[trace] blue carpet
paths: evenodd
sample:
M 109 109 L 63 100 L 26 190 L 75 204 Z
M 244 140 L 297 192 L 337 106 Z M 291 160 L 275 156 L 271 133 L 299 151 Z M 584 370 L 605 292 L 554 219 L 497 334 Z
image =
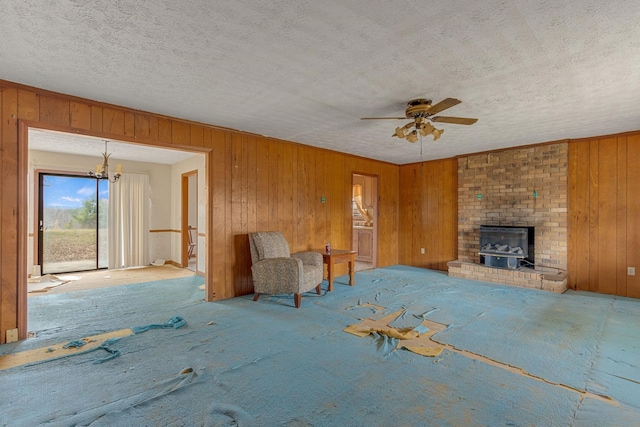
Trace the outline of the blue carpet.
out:
M 168 321 L 173 316 L 182 316 L 188 323 L 181 329 L 157 329 L 123 338 L 113 345 L 121 352 L 120 357 L 96 366 L 88 355 L 0 371 L 0 425 L 72 425 L 341 426 L 500 426 L 618 426 L 637 425 L 640 418 L 640 387 L 637 364 L 640 359 L 640 301 L 572 291 L 564 295 L 450 278 L 440 272 L 396 266 L 356 273 L 356 286 L 350 288 L 346 275 L 337 279 L 333 291 L 320 296 L 305 293 L 300 310 L 294 308 L 291 296 L 263 296 L 255 303 L 250 295 L 214 303 L 203 303 L 199 277 L 82 292 L 43 296 L 30 300 L 30 329 L 39 328 L 38 337 L 12 346 L 11 352 L 66 341 L 106 331 Z M 401 349 L 386 354 L 372 337 L 359 338 L 341 330 L 365 318 L 378 318 L 405 308 L 406 312 L 393 326 L 415 326 L 424 318 L 449 326 L 433 338 L 448 346 L 438 357 L 423 357 Z M 507 364 L 533 375 L 529 376 L 501 364 Z M 497 362 L 474 358 L 473 353 Z

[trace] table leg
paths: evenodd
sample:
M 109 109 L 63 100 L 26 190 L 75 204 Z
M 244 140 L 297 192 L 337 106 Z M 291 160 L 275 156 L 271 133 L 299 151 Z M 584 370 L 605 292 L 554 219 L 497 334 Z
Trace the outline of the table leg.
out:
M 328 291 L 333 291 L 334 270 L 334 262 L 333 258 L 330 258 L 328 263 L 327 263 L 328 283 Z
M 354 286 L 355 281 L 354 278 L 355 268 L 354 264 L 355 264 L 354 256 L 352 255 L 350 260 L 349 261 L 348 266 L 349 264 L 349 275 L 350 277 L 349 282 L 350 286 Z

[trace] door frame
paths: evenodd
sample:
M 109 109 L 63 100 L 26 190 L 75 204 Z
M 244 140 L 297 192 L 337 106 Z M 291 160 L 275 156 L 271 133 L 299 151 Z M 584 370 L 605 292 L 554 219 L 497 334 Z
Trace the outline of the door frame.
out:
M 28 275 L 27 258 L 29 230 L 26 213 L 29 207 L 28 196 L 29 192 L 28 135 L 30 128 L 47 130 L 114 140 L 121 142 L 182 151 L 192 152 L 205 155 L 205 182 L 209 182 L 212 177 L 211 165 L 213 161 L 213 148 L 186 145 L 163 143 L 156 140 L 142 142 L 129 135 L 115 135 L 111 133 L 75 128 L 69 126 L 48 124 L 37 121 L 18 119 L 17 180 L 17 246 L 18 250 L 16 274 L 17 278 L 17 307 L 16 311 L 18 335 L 19 340 L 27 339 L 28 281 Z M 212 251 L 206 251 L 206 263 L 207 267 L 204 275 L 205 281 L 205 301 L 210 302 L 215 300 L 216 293 L 214 287 L 212 262 L 213 258 Z M 206 208 L 204 209 L 205 225 L 208 224 L 213 207 L 213 199 L 210 193 L 210 186 L 205 185 L 204 189 Z M 205 226 L 205 244 L 208 248 L 211 244 L 213 234 L 209 227 Z
M 372 253 L 373 251 L 372 267 L 376 268 L 378 264 L 378 235 L 379 205 L 379 175 L 370 173 L 362 172 L 352 171 L 351 178 L 351 196 L 349 206 L 350 225 L 351 232 L 350 237 L 352 240 L 354 231 L 353 226 L 353 196 L 354 176 L 357 175 L 373 178 L 372 182 L 373 188 L 373 207 L 374 211 L 373 218 L 373 231 Z
M 197 215 L 198 196 L 198 192 L 197 188 L 198 184 L 198 170 L 193 170 L 188 172 L 182 173 L 181 178 L 181 260 L 182 268 L 188 267 L 189 258 L 188 257 L 189 231 L 189 209 L 191 197 L 195 198 L 196 212 Z M 189 191 L 189 178 L 195 175 L 196 179 L 196 191 L 192 196 Z M 198 253 L 197 249 L 198 241 L 198 232 L 194 235 L 196 246 L 196 271 L 197 273 Z M 196 225 L 196 231 L 198 228 L 196 223 Z
M 33 207 L 34 233 L 37 233 L 37 237 L 33 241 L 33 260 L 38 262 L 40 266 L 40 273 L 44 274 L 42 262 L 43 249 L 43 233 L 41 229 L 40 219 L 43 215 L 43 211 L 44 207 L 42 203 L 42 187 L 41 183 L 43 175 L 50 175 L 85 178 L 89 176 L 74 172 L 67 172 L 59 170 L 37 169 L 33 171 L 35 176 L 34 183 L 35 193 L 33 199 L 34 206 Z M 96 251 L 95 270 L 104 269 L 107 267 L 99 267 L 99 242 L 98 227 L 99 225 L 97 217 L 96 222 Z M 97 196 L 98 198 L 97 203 L 98 215 L 100 215 L 99 206 L 99 190 Z M 59 272 L 63 274 L 68 272 Z M 99 185 L 96 182 L 96 187 Z M 91 271 L 89 270 L 81 270 L 84 271 Z M 51 274 L 57 274 L 55 272 Z

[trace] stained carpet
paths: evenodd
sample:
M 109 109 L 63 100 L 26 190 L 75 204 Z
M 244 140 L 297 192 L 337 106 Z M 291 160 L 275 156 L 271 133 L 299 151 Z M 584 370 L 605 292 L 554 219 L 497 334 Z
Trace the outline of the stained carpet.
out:
M 0 370 L 0 425 L 275 426 L 455 426 L 460 425 L 559 426 L 636 426 L 640 417 L 640 332 L 640 301 L 578 292 L 558 294 L 451 278 L 440 272 L 397 266 L 356 273 L 356 287 L 347 286 L 348 277 L 339 277 L 333 291 L 320 296 L 305 293 L 300 310 L 294 308 L 291 296 L 263 296 L 255 303 L 250 295 L 214 303 L 203 303 L 202 278 L 196 277 L 37 297 L 29 300 L 29 329 L 37 332 L 34 339 L 0 346 L 0 354 L 27 350 L 135 326 L 165 322 L 173 316 L 182 316 L 188 324 L 180 329 L 151 330 L 143 334 L 124 336 L 113 346 L 121 356 L 96 366 L 90 354 Z M 366 319 L 379 319 L 396 312 L 404 313 L 391 324 L 398 328 L 416 327 L 426 320 L 446 326 L 430 338 L 445 347 L 437 356 L 428 357 L 392 346 L 374 335 L 362 338 L 342 331 Z

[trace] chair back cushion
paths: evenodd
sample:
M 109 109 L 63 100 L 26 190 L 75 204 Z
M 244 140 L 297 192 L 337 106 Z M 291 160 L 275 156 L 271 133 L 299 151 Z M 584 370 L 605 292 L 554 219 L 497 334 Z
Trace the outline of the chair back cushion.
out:
M 260 232 L 256 233 L 251 233 L 250 240 L 255 247 L 259 260 L 270 258 L 286 257 L 286 258 L 290 257 L 290 250 L 287 242 L 281 232 Z M 252 260 L 254 264 L 257 261 Z

